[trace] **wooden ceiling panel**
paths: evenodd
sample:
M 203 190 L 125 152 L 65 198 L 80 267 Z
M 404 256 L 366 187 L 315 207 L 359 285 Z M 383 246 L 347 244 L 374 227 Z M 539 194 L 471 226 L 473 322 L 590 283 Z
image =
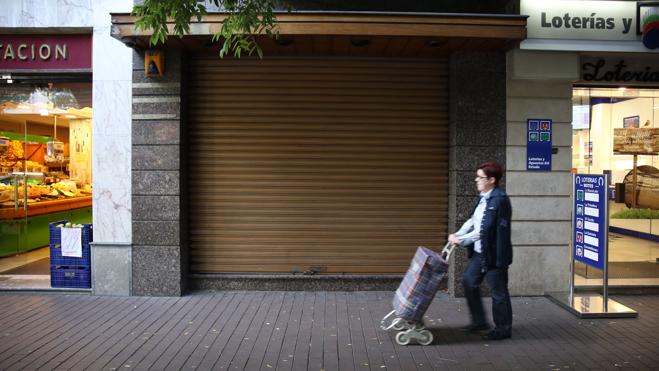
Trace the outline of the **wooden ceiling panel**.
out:
M 526 16 L 432 14 L 426 15 L 408 14 L 288 13 L 278 15 L 278 25 L 281 34 L 279 40 L 275 41 L 264 36 L 256 36 L 265 55 L 276 56 L 340 56 L 399 57 L 444 57 L 457 50 L 465 49 L 498 50 L 507 50 L 514 47 L 526 37 Z M 194 53 L 207 52 L 217 53 L 219 46 L 209 46 L 211 35 L 220 28 L 225 15 L 214 13 L 207 16 L 200 22 L 193 22 L 190 35 L 181 38 L 169 37 L 165 46 L 186 49 Z M 135 28 L 136 17 L 125 14 L 112 14 L 112 36 L 136 48 L 148 48 L 149 33 Z

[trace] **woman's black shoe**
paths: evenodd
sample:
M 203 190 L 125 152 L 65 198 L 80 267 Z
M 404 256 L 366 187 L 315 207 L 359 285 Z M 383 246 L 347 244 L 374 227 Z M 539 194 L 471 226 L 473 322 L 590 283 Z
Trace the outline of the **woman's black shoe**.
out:
M 472 324 L 465 326 L 460 329 L 461 331 L 471 333 L 475 333 L 480 331 L 484 331 L 489 329 L 489 325 L 487 323 L 484 323 L 480 324 Z
M 486 340 L 499 340 L 506 339 L 511 337 L 511 332 L 505 332 L 495 330 L 491 331 L 483 337 Z

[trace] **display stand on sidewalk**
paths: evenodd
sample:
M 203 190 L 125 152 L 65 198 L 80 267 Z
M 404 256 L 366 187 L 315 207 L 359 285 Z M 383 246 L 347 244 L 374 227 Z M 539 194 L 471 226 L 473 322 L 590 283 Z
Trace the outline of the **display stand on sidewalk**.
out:
M 572 218 L 570 280 L 569 292 L 557 293 L 548 293 L 549 298 L 581 318 L 608 318 L 637 317 L 638 313 L 632 309 L 613 300 L 608 297 L 608 175 L 574 174 L 573 182 L 572 205 L 573 209 Z M 595 294 L 574 294 L 574 271 L 575 259 L 603 271 L 603 295 Z

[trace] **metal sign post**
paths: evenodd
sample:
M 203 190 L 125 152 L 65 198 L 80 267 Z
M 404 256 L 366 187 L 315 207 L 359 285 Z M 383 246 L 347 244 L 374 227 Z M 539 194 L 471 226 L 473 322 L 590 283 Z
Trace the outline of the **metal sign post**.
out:
M 570 288 L 568 293 L 552 293 L 548 295 L 551 299 L 581 318 L 606 318 L 637 317 L 637 312 L 613 300 L 608 298 L 608 179 L 608 175 L 580 174 L 574 174 L 573 178 L 571 244 Z M 603 295 L 595 294 L 576 294 L 574 288 L 575 260 L 603 271 Z

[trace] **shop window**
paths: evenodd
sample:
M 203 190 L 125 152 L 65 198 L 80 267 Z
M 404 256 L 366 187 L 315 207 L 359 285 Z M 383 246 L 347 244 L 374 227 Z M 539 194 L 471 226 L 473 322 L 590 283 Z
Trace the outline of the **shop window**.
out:
M 13 277 L 22 274 L 36 276 L 45 276 L 45 286 L 49 288 L 49 223 L 65 220 L 75 223 L 91 223 L 92 163 L 92 127 L 91 82 L 30 84 L 24 83 L 0 85 L 0 274 Z M 0 283 L 8 283 L 5 278 Z
M 575 173 L 609 174 L 609 276 L 611 284 L 659 284 L 659 157 L 655 151 L 659 143 L 659 90 L 618 88 L 575 88 L 573 92 L 572 153 L 572 168 Z M 588 279 L 598 279 L 602 277 L 602 272 L 577 262 L 575 269 L 575 284 L 588 283 Z M 642 143 L 628 136 L 638 138 L 640 134 L 645 138 Z

